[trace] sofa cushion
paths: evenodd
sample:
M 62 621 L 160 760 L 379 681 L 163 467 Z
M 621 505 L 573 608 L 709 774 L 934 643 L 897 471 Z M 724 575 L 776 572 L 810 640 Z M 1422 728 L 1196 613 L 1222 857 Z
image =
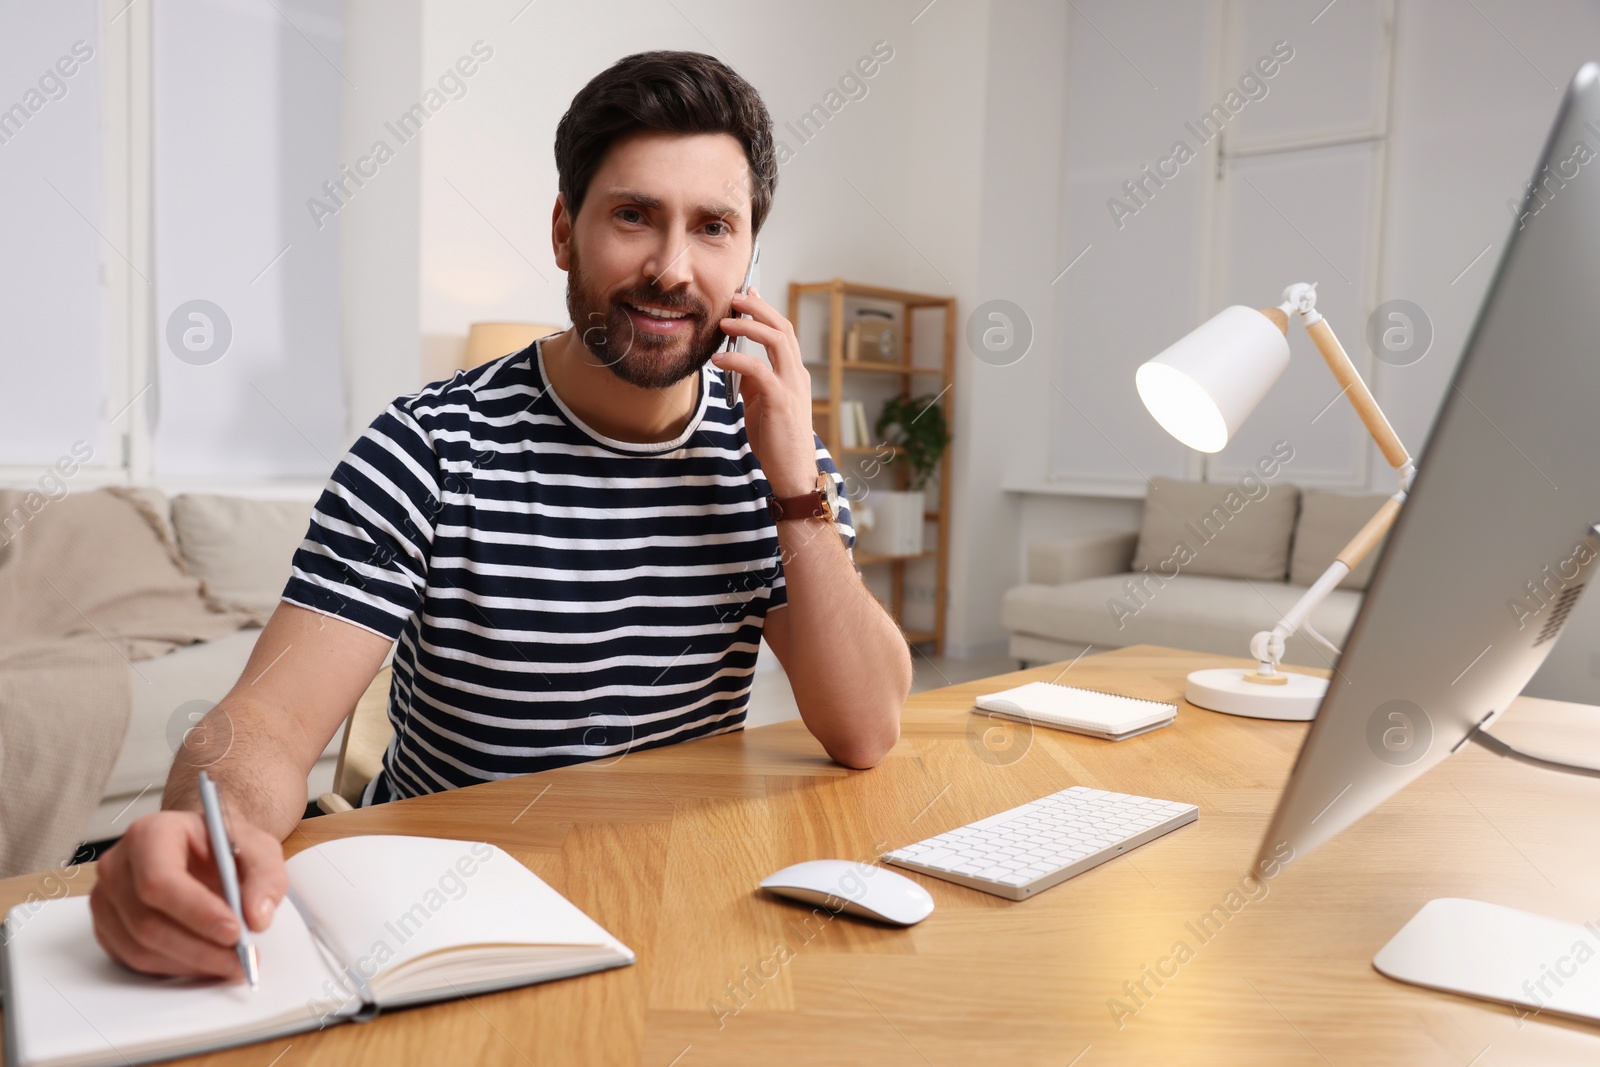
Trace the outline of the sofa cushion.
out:
M 1026 549 L 1026 581 L 1042 584 L 1054 584 L 1127 571 L 1137 542 L 1137 531 L 1095 531 L 1032 542 Z
M 148 787 L 160 793 L 188 720 L 181 727 L 178 720 L 200 706 L 194 702 L 216 703 L 237 683 L 261 630 L 247 626 L 223 637 L 182 648 L 162 657 L 133 664 L 131 713 L 127 736 L 104 791 L 106 795 L 136 793 Z
M 1150 482 L 1132 570 L 1147 570 L 1165 577 L 1182 574 L 1282 582 L 1288 570 L 1289 554 L 1299 496 L 1297 488 L 1253 478 L 1249 486 L 1231 483 L 1197 483 L 1157 477 Z
M 1306 590 L 1282 583 L 1243 581 L 1184 573 L 1158 583 L 1153 575 L 1126 574 L 1087 579 L 1061 585 L 1025 584 L 1011 588 L 1002 599 L 1002 624 L 1013 633 L 1027 633 L 1063 642 L 1088 643 L 1101 650 L 1147 643 L 1247 658 L 1252 635 L 1271 628 Z M 1336 589 L 1311 614 L 1311 624 L 1331 642 L 1342 643 L 1359 608 L 1363 594 Z M 1332 656 L 1299 632 L 1287 642 L 1285 662 L 1314 667 L 1329 667 Z
M 131 713 L 127 736 L 104 792 L 108 796 L 137 793 L 148 788 L 159 795 L 186 730 L 239 682 L 262 629 L 247 627 L 213 640 L 182 648 L 158 659 L 137 662 L 133 677 Z M 343 731 L 336 731 L 323 755 L 336 755 Z
M 1296 526 L 1291 558 L 1289 579 L 1291 583 L 1308 586 L 1315 582 L 1349 541 L 1389 498 L 1388 494 L 1348 494 L 1308 488 L 1303 494 L 1299 520 Z M 1365 590 L 1370 582 L 1376 562 L 1387 540 L 1387 534 L 1339 584 L 1338 589 Z
M 313 504 L 309 501 L 257 499 L 215 494 L 181 494 L 172 500 L 172 518 L 182 553 L 192 573 L 204 579 L 211 594 L 223 604 L 252 613 L 257 623 L 263 626 L 276 607 L 290 575 L 292 556 L 307 534 Z

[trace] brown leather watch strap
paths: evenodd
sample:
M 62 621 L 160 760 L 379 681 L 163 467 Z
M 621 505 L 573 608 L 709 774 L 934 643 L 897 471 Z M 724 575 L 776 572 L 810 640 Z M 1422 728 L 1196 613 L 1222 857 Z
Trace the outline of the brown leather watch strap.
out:
M 805 518 L 834 518 L 826 491 L 826 475 L 819 473 L 817 487 L 807 493 L 792 497 L 780 498 L 770 494 L 767 498 L 770 513 L 775 521 Z

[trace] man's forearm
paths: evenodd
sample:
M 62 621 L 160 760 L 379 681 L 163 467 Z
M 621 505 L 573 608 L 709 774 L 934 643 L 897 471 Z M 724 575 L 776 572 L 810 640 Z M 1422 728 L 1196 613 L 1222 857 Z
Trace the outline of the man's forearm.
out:
M 862 582 L 832 524 L 806 521 L 779 523 L 780 550 L 783 554 L 787 608 L 790 618 L 788 673 L 804 723 L 837 761 L 861 768 L 875 764 L 898 739 L 900 712 L 912 681 L 909 650 L 897 625 Z
M 286 721 L 281 712 L 234 697 L 216 705 L 185 737 L 176 754 L 162 797 L 163 809 L 199 810 L 198 773 L 203 770 L 220 785 L 230 817 L 245 819 L 283 840 L 301 820 L 307 801 L 306 778 L 310 768 L 302 767 L 294 746 L 278 736 Z

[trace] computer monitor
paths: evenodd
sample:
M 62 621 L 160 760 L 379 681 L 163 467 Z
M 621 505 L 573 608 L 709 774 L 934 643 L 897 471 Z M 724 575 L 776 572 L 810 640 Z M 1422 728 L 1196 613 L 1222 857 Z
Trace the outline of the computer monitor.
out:
M 1420 459 L 1419 468 L 1259 852 L 1258 863 L 1304 856 L 1471 740 L 1505 755 L 1522 756 L 1485 732 L 1523 689 L 1543 661 L 1600 561 L 1600 243 L 1600 63 L 1580 67 L 1563 97 L 1527 194 Z M 1525 990 L 1526 968 L 1538 978 L 1541 947 L 1564 936 L 1566 924 L 1471 901 L 1432 901 L 1373 961 L 1380 971 L 1405 981 L 1600 1020 L 1600 967 L 1558 999 Z M 1576 938 L 1568 937 L 1555 955 L 1569 953 Z

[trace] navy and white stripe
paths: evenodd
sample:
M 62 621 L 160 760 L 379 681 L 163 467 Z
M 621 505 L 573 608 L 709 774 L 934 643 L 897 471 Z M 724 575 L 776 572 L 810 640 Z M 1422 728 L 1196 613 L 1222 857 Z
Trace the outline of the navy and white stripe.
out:
M 745 435 L 742 402 L 727 403 L 723 373 L 708 364 L 701 370 L 698 407 L 682 435 L 672 442 L 640 444 L 610 440 L 581 423 L 547 385 L 541 349 L 538 344 L 397 399 L 371 424 L 336 468 L 314 508 L 308 536 L 296 552 L 283 599 L 397 640 L 388 713 L 396 733 L 363 803 L 375 803 L 587 761 L 737 729 L 743 724 L 765 614 L 787 602 L 777 532 L 764 501 L 770 489 Z M 841 492 L 837 530 L 847 546 L 855 544 L 841 478 L 819 439 L 816 459 Z

